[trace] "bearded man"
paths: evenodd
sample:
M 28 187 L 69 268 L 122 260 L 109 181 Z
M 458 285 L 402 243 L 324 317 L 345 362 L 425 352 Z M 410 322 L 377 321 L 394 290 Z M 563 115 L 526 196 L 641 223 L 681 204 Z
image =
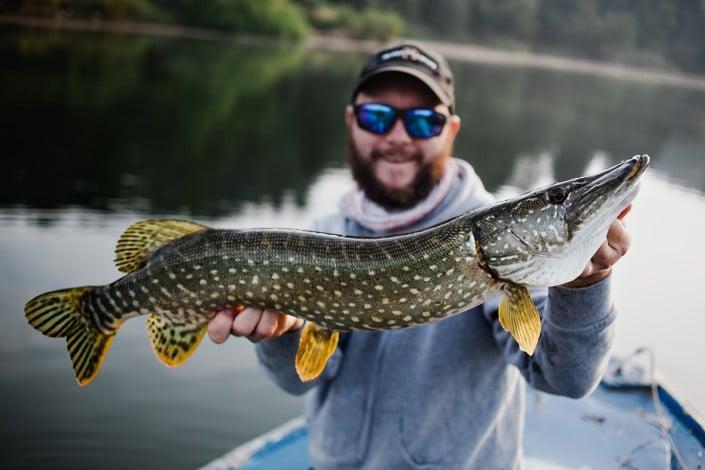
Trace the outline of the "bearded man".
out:
M 340 468 L 517 468 L 521 466 L 525 383 L 541 391 L 577 398 L 588 394 L 599 382 L 613 341 L 615 313 L 609 293 L 609 272 L 629 246 L 629 236 L 621 220 L 628 208 L 613 223 L 604 242 L 580 276 L 567 285 L 531 292 L 542 318 L 542 335 L 533 357 L 521 351 L 512 337 L 498 324 L 498 298 L 437 323 L 402 330 L 343 333 L 337 349 L 319 378 L 303 383 L 293 367 L 303 320 L 280 313 L 250 307 L 238 314 L 228 310 L 220 312 L 209 324 L 209 336 L 218 344 L 232 335 L 246 337 L 257 344 L 257 356 L 273 380 L 287 392 L 299 395 L 308 392 L 307 415 L 310 434 L 310 459 L 315 469 Z M 451 156 L 454 141 L 462 122 L 454 110 L 453 76 L 445 59 L 428 47 L 411 41 L 388 46 L 372 54 L 361 72 L 344 115 L 348 133 L 348 162 L 359 188 L 343 196 L 339 213 L 318 220 L 315 230 L 355 236 L 381 236 L 421 230 L 493 201 L 469 163 Z

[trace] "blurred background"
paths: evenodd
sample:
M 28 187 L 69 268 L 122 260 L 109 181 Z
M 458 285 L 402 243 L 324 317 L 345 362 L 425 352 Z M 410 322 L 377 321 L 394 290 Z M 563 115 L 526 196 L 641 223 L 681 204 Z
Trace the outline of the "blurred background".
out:
M 37 293 L 67 286 L 108 283 L 119 276 L 112 263 L 114 243 L 124 228 L 138 219 L 163 216 L 188 218 L 219 227 L 308 227 L 314 218 L 335 210 L 337 198 L 353 185 L 344 166 L 345 136 L 342 112 L 367 50 L 395 36 L 430 40 L 449 57 L 456 77 L 457 110 L 463 123 L 454 154 L 472 163 L 490 191 L 503 198 L 546 183 L 596 171 L 638 153 L 650 153 L 654 162 L 627 220 L 633 236 L 631 252 L 614 270 L 613 293 L 619 312 L 615 353 L 622 356 L 643 345 L 654 349 L 662 380 L 697 410 L 705 412 L 705 313 L 699 298 L 705 263 L 702 235 L 705 230 L 705 5 L 702 1 L 510 0 L 374 1 L 196 0 L 0 0 L 0 137 L 3 168 L 0 189 L 0 358 L 0 450 L 5 468 L 47 465 L 58 468 L 193 468 L 301 413 L 303 399 L 287 395 L 270 384 L 256 364 L 252 344 L 239 339 L 217 347 L 206 339 L 192 359 L 179 369 L 166 369 L 153 357 L 142 320 L 124 324 L 96 381 L 85 389 L 76 386 L 63 340 L 50 340 L 27 326 L 22 304 Z

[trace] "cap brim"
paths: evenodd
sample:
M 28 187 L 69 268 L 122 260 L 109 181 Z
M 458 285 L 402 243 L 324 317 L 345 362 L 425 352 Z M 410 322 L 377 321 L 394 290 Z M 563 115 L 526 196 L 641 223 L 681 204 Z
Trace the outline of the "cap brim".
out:
M 400 72 L 414 77 L 422 82 L 438 97 L 442 104 L 451 107 L 452 103 L 450 97 L 446 95 L 436 81 L 431 78 L 428 74 L 416 69 L 412 67 L 396 65 L 389 65 L 391 66 L 382 67 L 367 75 L 360 78 L 357 85 L 354 90 L 353 96 L 357 94 L 360 88 L 366 81 L 375 76 L 389 72 Z

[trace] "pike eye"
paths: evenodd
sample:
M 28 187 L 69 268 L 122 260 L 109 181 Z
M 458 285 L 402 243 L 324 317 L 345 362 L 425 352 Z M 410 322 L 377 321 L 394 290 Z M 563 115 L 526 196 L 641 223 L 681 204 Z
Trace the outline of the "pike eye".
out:
M 567 193 L 564 189 L 560 188 L 551 188 L 547 193 L 548 199 L 550 203 L 554 204 L 558 204 L 564 201 L 567 197 Z

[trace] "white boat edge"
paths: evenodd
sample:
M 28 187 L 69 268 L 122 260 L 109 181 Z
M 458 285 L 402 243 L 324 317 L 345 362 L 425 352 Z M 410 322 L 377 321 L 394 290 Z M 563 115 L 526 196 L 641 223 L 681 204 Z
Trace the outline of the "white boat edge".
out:
M 235 468 L 244 465 L 250 461 L 252 456 L 259 450 L 269 444 L 280 440 L 296 429 L 305 427 L 306 423 L 303 415 L 286 422 L 279 426 L 235 448 L 213 461 L 200 468 L 200 470 L 222 470 Z

